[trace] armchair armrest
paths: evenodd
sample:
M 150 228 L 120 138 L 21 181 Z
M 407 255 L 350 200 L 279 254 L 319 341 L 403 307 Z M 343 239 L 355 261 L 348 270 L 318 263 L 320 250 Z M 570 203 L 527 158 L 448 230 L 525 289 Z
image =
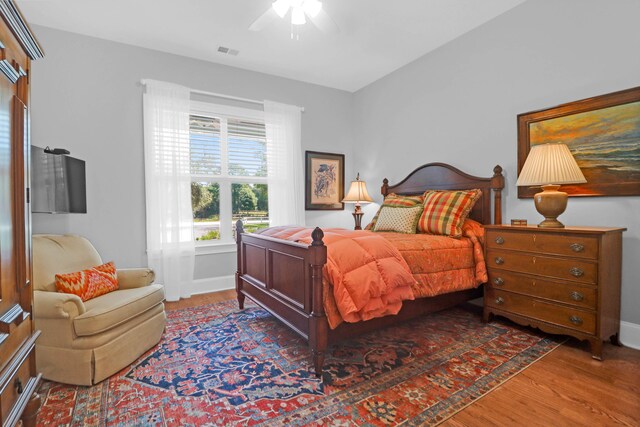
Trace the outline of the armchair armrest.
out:
M 153 270 L 149 268 L 127 268 L 125 269 L 117 269 L 117 274 L 119 289 L 125 289 L 138 288 L 152 284 L 155 279 L 155 274 Z
M 45 291 L 36 291 L 34 293 L 34 318 L 64 319 L 72 319 L 81 314 L 85 313 L 85 307 L 83 302 L 77 295 L 64 293 Z

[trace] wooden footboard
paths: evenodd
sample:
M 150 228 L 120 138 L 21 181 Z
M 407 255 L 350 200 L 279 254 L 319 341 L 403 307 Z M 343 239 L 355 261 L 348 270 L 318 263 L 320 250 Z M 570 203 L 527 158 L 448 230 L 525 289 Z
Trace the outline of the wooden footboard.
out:
M 313 357 L 315 374 L 321 376 L 326 349 L 330 343 L 397 323 L 427 313 L 450 307 L 482 295 L 479 288 L 405 302 L 399 314 L 357 323 L 344 323 L 334 330 L 330 330 L 323 306 L 323 268 L 327 260 L 327 249 L 323 242 L 323 231 L 318 227 L 313 231 L 311 246 L 252 233 L 244 233 L 242 221 L 238 221 L 236 225 L 237 253 L 236 292 L 240 308 L 244 309 L 244 299 L 248 297 L 264 308 L 308 341 Z M 501 166 L 495 166 L 493 178 L 482 178 L 469 175 L 449 165 L 438 163 L 431 163 L 418 168 L 397 185 L 389 185 L 385 178 L 381 191 L 383 195 L 393 192 L 400 194 L 419 194 L 428 189 L 467 189 L 480 188 L 483 194 L 469 216 L 483 224 L 501 223 L 501 190 L 504 185 Z
M 267 310 L 308 341 L 314 360 L 314 368 L 317 375 L 321 374 L 328 342 L 328 324 L 324 310 L 322 294 L 322 271 L 327 259 L 327 249 L 322 240 L 324 234 L 319 227 L 312 232 L 312 241 L 311 246 L 255 234 L 244 234 L 242 221 L 236 221 L 237 255 L 236 290 L 240 309 L 244 308 L 245 295 Z

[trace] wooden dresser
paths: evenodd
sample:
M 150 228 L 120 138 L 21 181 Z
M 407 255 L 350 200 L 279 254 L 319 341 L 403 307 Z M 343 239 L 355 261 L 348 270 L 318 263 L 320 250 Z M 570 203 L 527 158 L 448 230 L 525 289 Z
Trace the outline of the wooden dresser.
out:
M 31 282 L 31 221 L 29 201 L 29 123 L 29 97 L 30 61 L 42 57 L 42 51 L 12 0 L 0 0 L 0 104 L 0 425 L 13 426 L 20 423 L 26 426 L 35 425 L 35 418 L 40 405 L 40 399 L 36 392 L 41 377 L 36 372 L 34 347 L 39 332 L 34 331 L 31 313 L 33 294 Z
M 550 333 L 564 334 L 589 341 L 593 358 L 602 359 L 602 341 L 608 339 L 617 344 L 620 322 L 620 302 L 622 235 L 624 228 L 572 227 L 549 229 L 527 226 L 487 225 L 485 252 L 489 281 L 485 288 L 484 309 L 484 320 L 488 321 L 491 315 L 501 315 L 519 324 L 533 326 Z

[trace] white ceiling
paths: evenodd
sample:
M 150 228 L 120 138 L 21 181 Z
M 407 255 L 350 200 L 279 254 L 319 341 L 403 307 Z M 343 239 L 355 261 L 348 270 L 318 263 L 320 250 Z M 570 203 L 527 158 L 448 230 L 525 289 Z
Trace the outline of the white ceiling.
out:
M 288 20 L 278 20 L 260 32 L 249 32 L 248 26 L 271 6 L 271 0 L 16 0 L 29 23 L 153 49 L 289 78 L 353 92 L 363 87 L 520 4 L 523 0 L 323 0 L 323 8 L 334 20 L 342 31 L 333 35 L 324 34 L 310 24 L 305 25 L 298 40 L 290 40 L 291 25 Z M 236 57 L 216 52 L 219 45 L 241 51 Z M 46 39 L 41 41 L 46 52 Z

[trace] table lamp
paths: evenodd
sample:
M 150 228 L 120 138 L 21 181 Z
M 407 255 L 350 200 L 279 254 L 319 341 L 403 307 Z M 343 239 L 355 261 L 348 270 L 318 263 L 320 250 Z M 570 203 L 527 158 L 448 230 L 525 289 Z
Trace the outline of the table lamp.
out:
M 341 201 L 345 203 L 355 203 L 355 209 L 352 215 L 354 216 L 355 224 L 354 230 L 361 230 L 361 219 L 364 214 L 361 209 L 361 204 L 369 203 L 373 201 L 367 191 L 366 184 L 364 181 L 360 181 L 358 173 L 355 181 L 352 181 L 346 197 Z
M 564 143 L 548 143 L 532 146 L 517 181 L 517 186 L 541 186 L 543 191 L 534 195 L 534 201 L 536 210 L 545 217 L 545 220 L 538 224 L 538 227 L 547 228 L 564 228 L 564 225 L 556 218 L 565 211 L 568 199 L 567 193 L 558 191 L 560 184 L 587 183 L 586 179 L 568 148 Z

